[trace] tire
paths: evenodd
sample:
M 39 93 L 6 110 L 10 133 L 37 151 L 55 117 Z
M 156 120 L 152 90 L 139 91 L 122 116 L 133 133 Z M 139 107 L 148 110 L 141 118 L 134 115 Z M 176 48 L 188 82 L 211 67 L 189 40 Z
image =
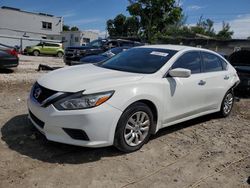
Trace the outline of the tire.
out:
M 40 54 L 41 53 L 37 50 L 34 50 L 33 53 L 34 56 L 39 56 Z
M 219 113 L 220 117 L 225 117 L 229 116 L 232 110 L 234 102 L 234 95 L 232 90 L 229 90 L 225 95 L 222 102 L 220 111 Z
M 115 135 L 114 146 L 120 150 L 124 152 L 132 152 L 140 149 L 148 140 L 152 131 L 153 125 L 153 115 L 149 107 L 143 103 L 139 102 L 136 102 L 127 108 L 121 116 L 118 122 Z
M 64 54 L 62 53 L 64 52 L 57 52 L 57 57 L 62 58 Z

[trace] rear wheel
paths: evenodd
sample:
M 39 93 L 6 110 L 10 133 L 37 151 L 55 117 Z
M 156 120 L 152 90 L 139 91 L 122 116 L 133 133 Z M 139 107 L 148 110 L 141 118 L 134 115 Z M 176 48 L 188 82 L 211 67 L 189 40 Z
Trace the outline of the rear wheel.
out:
M 33 53 L 34 56 L 39 56 L 40 52 L 38 50 L 34 50 Z
M 234 99 L 234 95 L 232 90 L 231 90 L 227 92 L 223 100 L 221 105 L 221 109 L 219 113 L 221 115 L 219 116 L 226 117 L 231 113 L 233 107 Z
M 126 152 L 132 152 L 137 150 L 141 148 L 148 140 L 149 139 L 151 130 L 153 126 L 153 115 L 149 107 L 143 103 L 138 102 L 132 105 L 128 108 L 125 111 L 120 118 L 119 122 L 118 123 L 116 132 L 114 145 L 120 150 Z
M 61 58 L 61 56 L 62 58 L 64 54 L 62 53 L 64 52 L 57 52 L 57 57 Z

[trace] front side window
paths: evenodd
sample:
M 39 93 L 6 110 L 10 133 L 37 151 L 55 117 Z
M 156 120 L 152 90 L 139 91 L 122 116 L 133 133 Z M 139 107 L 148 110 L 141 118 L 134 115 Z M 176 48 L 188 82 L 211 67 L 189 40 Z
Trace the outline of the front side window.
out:
M 203 61 L 204 65 L 203 64 L 204 70 L 204 72 L 210 72 L 221 71 L 223 70 L 222 63 L 218 56 L 215 55 L 210 53 L 204 52 L 200 53 L 202 54 Z
M 171 58 L 178 51 L 165 49 L 151 48 L 133 48 L 118 54 L 110 59 L 101 63 L 101 64 L 96 65 L 98 66 L 106 68 L 111 69 L 128 72 L 141 73 L 148 74 L 153 73 L 159 70 L 164 64 L 168 62 Z
M 184 54 L 173 64 L 172 69 L 178 68 L 182 68 L 191 70 L 192 75 L 193 74 L 197 73 L 201 73 L 201 60 L 200 53 L 198 52 L 188 52 Z

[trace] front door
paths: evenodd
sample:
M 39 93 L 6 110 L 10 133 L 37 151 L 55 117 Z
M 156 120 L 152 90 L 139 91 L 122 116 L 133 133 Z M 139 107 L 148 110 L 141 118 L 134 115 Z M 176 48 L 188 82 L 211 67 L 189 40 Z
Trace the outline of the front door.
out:
M 191 76 L 187 78 L 182 78 L 166 76 L 165 81 L 165 89 L 168 100 L 164 101 L 165 110 L 164 114 L 165 114 L 163 125 L 167 125 L 177 121 L 188 117 L 202 112 L 207 110 L 205 103 L 204 105 L 206 86 L 206 80 L 203 79 L 204 76 L 202 72 L 202 62 L 200 52 L 197 51 L 187 52 L 180 57 L 173 65 L 171 69 L 179 68 L 183 68 L 191 70 Z

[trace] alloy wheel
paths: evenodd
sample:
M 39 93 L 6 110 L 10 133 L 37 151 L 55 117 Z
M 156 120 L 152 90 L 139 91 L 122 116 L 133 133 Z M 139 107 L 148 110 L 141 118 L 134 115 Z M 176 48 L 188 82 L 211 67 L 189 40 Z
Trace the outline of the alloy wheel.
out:
M 224 100 L 223 109 L 223 110 L 225 114 L 229 114 L 232 108 L 233 104 L 233 94 L 232 93 L 228 93 L 225 98 Z
M 137 111 L 139 112 L 134 113 L 128 120 L 125 127 L 124 134 L 124 138 L 126 143 L 130 146 L 135 147 L 133 146 L 137 146 L 142 142 L 143 142 L 149 133 L 150 123 L 150 119 L 147 113 L 142 111 Z

